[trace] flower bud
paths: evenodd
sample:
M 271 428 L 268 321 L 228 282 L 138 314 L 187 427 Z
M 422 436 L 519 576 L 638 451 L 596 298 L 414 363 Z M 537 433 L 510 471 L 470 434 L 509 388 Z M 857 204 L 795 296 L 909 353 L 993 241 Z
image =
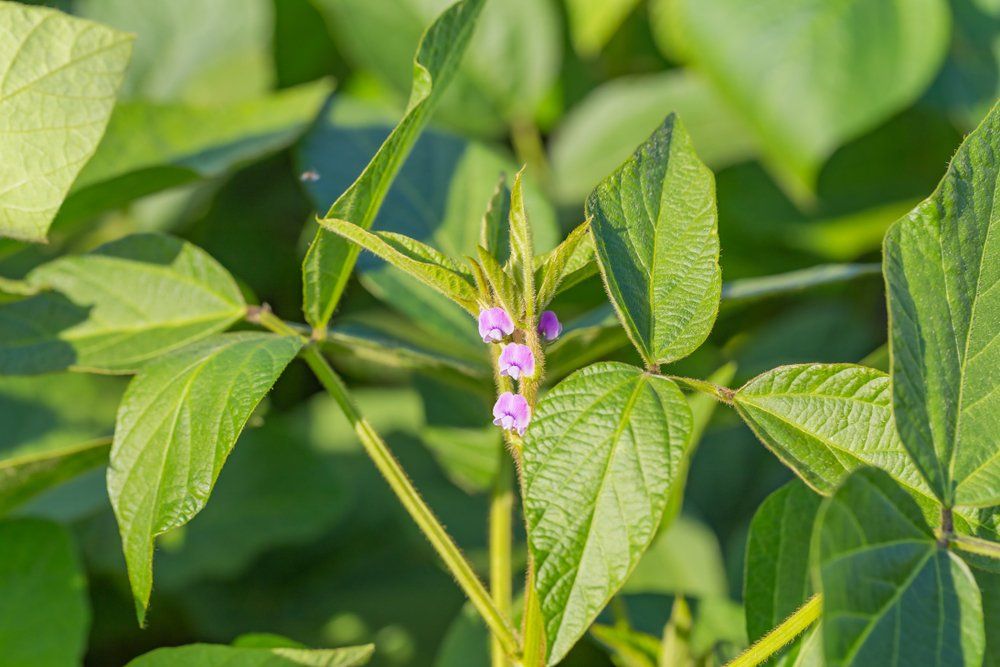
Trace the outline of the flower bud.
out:
M 537 331 L 542 336 L 548 341 L 553 341 L 562 333 L 562 326 L 554 312 L 550 310 L 546 310 L 541 315 L 538 322 Z
M 501 375 L 506 375 L 514 379 L 533 377 L 535 372 L 535 361 L 531 349 L 526 345 L 515 343 L 510 343 L 504 347 L 498 360 L 498 365 Z
M 481 310 L 478 320 L 479 333 L 485 343 L 496 342 L 513 333 L 515 327 L 511 318 L 503 308 L 499 307 Z
M 526 400 L 523 396 L 509 392 L 505 392 L 500 395 L 493 408 L 494 424 L 505 430 L 516 430 L 519 435 L 523 435 L 530 421 L 530 408 Z

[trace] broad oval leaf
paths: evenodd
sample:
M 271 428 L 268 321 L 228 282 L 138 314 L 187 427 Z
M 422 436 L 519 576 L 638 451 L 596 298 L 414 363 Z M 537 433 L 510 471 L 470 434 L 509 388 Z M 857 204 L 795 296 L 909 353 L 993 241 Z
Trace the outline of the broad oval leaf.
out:
M 929 495 L 927 487 L 898 438 L 892 419 L 890 381 L 888 375 L 878 370 L 849 364 L 804 364 L 780 367 L 756 377 L 736 392 L 734 402 L 738 412 L 762 442 L 814 489 L 825 495 L 833 493 L 849 473 L 864 464 L 885 470 L 901 483 L 924 496 Z
M 220 334 L 175 352 L 145 367 L 130 383 L 119 409 L 107 478 L 109 495 L 118 523 L 138 617 L 143 621 L 152 585 L 153 538 L 190 520 L 206 503 L 216 479 L 246 421 L 302 345 L 302 339 L 262 333 Z
M 721 279 L 714 176 L 698 158 L 680 121 L 672 113 L 621 167 L 598 186 L 586 201 L 598 262 L 610 296 L 625 329 L 648 365 L 666 363 L 689 355 L 707 338 L 718 312 L 721 290 Z
M 887 284 L 893 387 L 893 409 L 902 441 L 939 499 L 948 505 L 990 506 L 1000 504 L 1000 449 L 996 446 L 1000 425 L 1000 284 L 1000 192 L 1000 107 L 995 106 L 983 123 L 962 144 L 934 194 L 890 228 L 885 240 L 884 269 Z
M 29 284 L 44 291 L 35 296 L 0 306 L 0 372 L 11 374 L 32 374 L 65 369 L 115 373 L 133 372 L 153 358 L 228 327 L 245 313 L 245 304 L 239 288 L 226 270 L 200 248 L 175 238 L 152 234 L 137 234 L 115 241 L 84 255 L 64 257 L 36 268 L 26 279 Z
M 606 362 L 583 368 L 556 386 L 539 403 L 524 440 L 525 511 L 530 547 L 536 569 L 536 587 L 545 624 L 549 665 L 558 662 L 575 643 L 628 576 L 653 539 L 681 468 L 692 427 L 691 410 L 674 382 L 622 363 Z
M 0 619 L 0 651 L 4 664 L 37 667 L 63 667 L 81 663 L 85 652 L 90 619 L 86 580 L 71 536 L 65 528 L 53 523 L 31 519 L 0 522 Z
M 131 54 L 132 35 L 47 9 L 3 1 L 0 5 L 0 82 L 0 235 L 27 241 L 44 241 L 49 226 L 78 173 L 96 149 L 114 107 L 115 96 Z
M 755 513 L 750 526 L 746 549 L 744 591 L 747 637 L 752 644 L 779 625 L 806 602 L 812 594 L 810 544 L 814 520 L 823 499 L 800 481 L 796 480 L 786 484 L 766 498 Z M 805 640 L 798 640 L 782 651 L 774 665 L 795 664 Z
M 484 0 L 461 0 L 444 11 L 430 26 L 421 38 L 413 63 L 410 99 L 403 117 L 378 149 L 358 178 L 331 206 L 325 217 L 342 219 L 368 230 L 374 221 L 394 179 L 456 71 L 469 42 Z M 357 258 L 357 247 L 319 228 L 303 263 L 303 307 L 306 319 L 314 328 L 324 330 L 342 294 Z
M 882 665 L 920 665 L 976 667 L 982 664 L 985 641 L 980 593 L 969 567 L 953 553 L 939 547 L 917 504 L 883 471 L 867 468 L 855 471 L 833 496 L 824 501 L 817 519 L 813 554 L 820 573 L 817 581 L 823 595 L 823 643 L 825 662 L 828 667 Z
M 359 667 L 368 663 L 374 652 L 374 647 L 370 645 L 335 649 L 310 649 L 286 647 L 258 647 L 193 644 L 185 646 L 156 649 L 129 662 L 126 667 L 172 667 L 179 665 L 194 667 L 227 667 L 237 665 L 241 667 Z
M 682 35 L 682 50 L 696 68 L 706 73 L 721 94 L 740 112 L 756 134 L 766 158 L 789 192 L 802 200 L 811 197 L 821 164 L 842 142 L 862 134 L 915 100 L 930 83 L 945 55 L 949 36 L 949 9 L 945 0 L 848 0 L 844 2 L 815 2 L 811 0 L 766 0 L 748 3 L 741 0 L 679 0 L 665 3 L 677 35 Z

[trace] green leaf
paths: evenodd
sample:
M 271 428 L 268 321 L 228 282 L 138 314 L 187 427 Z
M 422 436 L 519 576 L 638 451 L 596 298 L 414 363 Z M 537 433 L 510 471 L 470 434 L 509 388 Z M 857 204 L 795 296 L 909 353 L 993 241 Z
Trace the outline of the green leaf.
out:
M 427 30 L 421 40 L 414 58 L 412 90 L 405 114 L 353 185 L 339 197 L 326 214 L 325 218 L 346 220 L 366 230 L 371 227 L 392 182 L 427 122 L 443 91 L 453 77 L 470 39 L 484 0 L 462 0 L 443 12 Z M 357 257 L 357 248 L 319 229 L 303 263 L 304 311 L 307 321 L 315 328 L 325 328 L 342 294 Z
M 111 438 L 104 438 L 75 446 L 49 450 L 31 455 L 0 459 L 0 516 L 42 492 L 87 471 L 107 463 L 111 442 Z
M 510 254 L 509 216 L 510 212 L 510 192 L 506 185 L 506 177 L 501 177 L 491 197 L 481 223 L 479 245 L 486 249 L 500 264 L 506 263 Z
M 524 317 L 529 326 L 534 326 L 535 317 L 534 246 L 531 223 L 529 222 L 524 198 L 522 178 L 526 168 L 522 168 L 515 177 L 511 192 L 509 219 L 510 246 L 511 250 L 509 264 L 521 292 L 521 301 L 524 305 Z
M 266 0 L 216 0 L 208 4 L 195 0 L 172 0 L 166 3 L 155 0 L 81 0 L 75 4 L 80 15 L 137 35 L 135 50 L 122 91 L 124 97 L 160 102 L 182 101 L 194 104 L 211 105 L 255 97 L 272 88 L 274 77 L 271 49 L 273 23 L 271 3 Z
M 695 154 L 688 134 L 673 113 L 620 168 L 599 185 L 586 201 L 597 257 L 609 295 L 632 342 L 648 365 L 662 364 L 687 356 L 705 340 L 713 325 L 719 307 L 721 280 L 714 177 Z
M 373 645 L 333 649 L 267 648 L 238 647 L 204 644 L 194 644 L 185 646 L 156 649 L 129 662 L 126 667 L 172 667 L 183 664 L 192 667 L 225 667 L 236 665 L 243 667 L 359 667 L 368 663 L 374 652 Z
M 806 602 L 813 592 L 810 576 L 810 538 L 815 517 L 819 510 L 822 499 L 799 480 L 788 483 L 773 493 L 760 505 L 752 520 L 747 541 L 743 598 L 746 610 L 746 628 L 749 641 L 755 642 L 779 625 Z M 778 664 L 794 664 L 804 643 L 800 640 L 784 650 Z
M 853 470 L 863 465 L 873 466 L 886 471 L 911 490 L 926 496 L 928 489 L 899 440 L 892 422 L 890 380 L 886 374 L 874 369 L 847 364 L 805 364 L 780 367 L 754 378 L 735 393 L 734 400 L 738 412 L 766 446 L 815 490 L 825 495 L 831 494 Z
M 134 372 L 148 360 L 228 327 L 245 313 L 245 304 L 239 289 L 227 271 L 201 249 L 178 239 L 154 234 L 137 234 L 112 242 L 84 255 L 64 257 L 36 268 L 26 279 L 30 285 L 46 291 L 32 297 L 0 306 L 0 372 L 11 374 L 31 374 L 66 369 L 118 373 Z
M 94 156 L 82 171 L 58 216 L 56 224 L 75 222 L 149 194 L 192 181 L 220 176 L 228 171 L 286 147 L 299 137 L 316 115 L 331 89 L 329 81 L 319 81 L 257 99 L 207 107 L 139 101 L 119 103 L 112 115 L 107 131 Z
M 623 594 L 637 594 L 646 593 L 670 595 L 682 595 L 693 598 L 724 597 L 728 596 L 728 585 L 724 563 L 718 540 L 712 530 L 701 522 L 681 515 L 656 537 L 622 588 Z
M 683 50 L 693 66 L 705 73 L 723 97 L 741 114 L 756 134 L 767 162 L 777 173 L 787 190 L 800 200 L 811 198 L 821 163 L 842 143 L 860 135 L 910 104 L 924 91 L 939 68 L 948 45 L 950 16 L 946 0 L 912 0 L 905 2 L 875 2 L 852 0 L 842 3 L 777 0 L 749 3 L 738 0 L 678 0 L 670 4 L 677 33 L 684 34 Z M 878 25 L 877 35 L 869 31 Z
M 938 498 L 947 505 L 990 506 L 1000 504 L 1000 454 L 995 443 L 1000 428 L 1000 399 L 996 371 L 1000 364 L 1000 239 L 1000 209 L 996 204 L 1000 182 L 1000 107 L 995 106 L 979 128 L 966 138 L 933 195 L 890 228 L 885 240 L 884 261 L 890 323 L 890 350 L 893 384 L 893 409 L 902 441 Z
M 752 158 L 756 150 L 750 133 L 737 115 L 725 103 L 703 77 L 690 70 L 675 69 L 662 73 L 617 78 L 598 86 L 566 115 L 551 138 L 550 151 L 556 192 L 560 200 L 569 203 L 581 202 L 603 178 L 629 157 L 632 148 L 647 138 L 662 122 L 666 111 L 673 110 L 683 119 L 701 158 L 715 170 Z
M 341 219 L 330 218 L 319 221 L 324 228 L 371 252 L 453 300 L 474 315 L 479 312 L 478 296 L 470 275 L 461 266 L 433 248 L 403 235 L 390 232 L 368 232 L 363 228 Z
M 1000 572 L 985 572 L 981 570 L 974 570 L 974 575 L 981 592 L 984 616 L 984 627 L 989 628 L 1000 627 L 1000 576 Z M 1000 667 L 1000 635 L 992 631 L 987 633 L 985 657 L 982 667 Z
M 443 123 L 467 135 L 500 137 L 508 124 L 533 119 L 558 78 L 563 47 L 560 12 L 554 0 L 505 0 L 485 3 L 482 18 L 468 47 L 468 55 L 459 66 L 435 116 L 435 123 Z M 455 0 L 380 0 L 376 4 L 365 0 L 314 0 L 328 18 L 339 48 L 350 63 L 373 74 L 401 97 L 406 94 L 412 79 L 411 57 L 417 45 L 422 27 L 427 25 Z
M 654 637 L 645 633 L 637 631 L 626 625 L 619 625 L 611 626 L 596 624 L 590 628 L 591 635 L 607 648 L 612 656 L 614 664 L 619 667 L 656 667 L 656 660 L 659 649 L 659 641 Z
M 548 664 L 555 664 L 565 655 L 623 583 L 653 539 L 684 456 L 691 429 L 691 411 L 674 382 L 621 363 L 605 362 L 578 371 L 549 391 L 538 405 L 525 437 L 524 460 L 525 490 L 524 504 L 531 552 L 537 569 L 536 584 L 547 635 Z
M 152 584 L 152 564 L 154 537 L 186 523 L 204 506 L 224 462 L 251 413 L 302 346 L 301 338 L 255 333 L 221 334 L 187 347 L 146 366 L 129 385 L 119 410 L 108 476 L 108 490 L 118 523 L 139 621 L 143 622 Z
M 583 56 L 592 56 L 598 53 L 638 4 L 640 0 L 567 0 L 567 9 L 573 44 L 577 52 Z
M 477 252 L 479 263 L 489 283 L 492 293 L 501 306 L 513 317 L 515 322 L 520 321 L 524 311 L 522 296 L 514 279 L 507 271 L 486 248 L 479 246 Z
M 0 2 L 0 30 L 4 35 L 0 53 L 0 157 L 0 235 L 33 242 L 44 241 L 50 225 L 79 171 L 94 153 L 107 125 L 131 51 L 133 36 L 88 21 L 77 19 L 50 9 L 30 7 L 11 2 Z
M 85 576 L 69 532 L 57 524 L 31 519 L 0 522 L 0 619 L 0 654 L 5 664 L 35 667 L 63 667 L 81 663 L 85 652 L 90 619 Z
M 669 621 L 664 630 L 660 650 L 660 657 L 657 667 L 666 667 L 685 666 L 690 663 L 691 657 L 690 639 L 692 627 L 692 617 L 690 608 L 683 596 L 677 596 L 674 600 Z
M 935 538 L 916 503 L 884 472 L 868 468 L 855 471 L 833 496 L 824 501 L 817 519 L 813 556 L 819 572 L 818 582 L 823 596 L 823 643 L 825 663 L 831 667 L 851 665 L 922 665 L 978 667 L 982 663 L 985 641 L 980 593 L 967 565 L 952 553 L 937 546 Z
M 584 264 L 590 263 L 586 258 L 592 253 L 592 249 L 588 247 L 590 222 L 588 219 L 570 232 L 566 239 L 550 252 L 543 257 L 538 271 L 541 275 L 538 281 L 537 304 L 537 310 L 541 311 L 547 306 L 560 290 L 560 286 L 565 278 L 576 271 L 584 270 Z

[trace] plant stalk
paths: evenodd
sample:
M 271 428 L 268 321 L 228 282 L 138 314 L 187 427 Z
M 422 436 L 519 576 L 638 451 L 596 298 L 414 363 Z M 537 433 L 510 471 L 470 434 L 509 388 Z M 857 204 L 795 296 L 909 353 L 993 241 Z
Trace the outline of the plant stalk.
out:
M 364 448 L 405 508 L 431 544 L 484 620 L 497 641 L 510 656 L 517 656 L 519 645 L 511 623 L 500 611 L 465 557 L 420 495 L 381 437 L 358 411 L 350 397 L 346 386 L 314 344 L 309 344 L 303 349 L 302 356 L 326 390 L 336 401 L 358 436 Z M 300 335 L 293 328 L 276 316 L 267 308 L 259 308 L 248 313 L 249 320 L 281 335 Z
M 764 662 L 793 640 L 819 618 L 822 608 L 822 594 L 815 594 L 808 601 L 780 624 L 751 646 L 743 653 L 727 665 L 727 667 L 754 667 Z
M 499 453 L 500 463 L 492 491 L 489 512 L 489 539 L 490 591 L 497 610 L 506 618 L 512 618 L 512 518 L 514 494 L 513 489 L 513 467 L 507 452 L 502 449 Z M 491 636 L 491 663 L 493 667 L 509 667 L 510 663 L 503 646 L 496 636 Z

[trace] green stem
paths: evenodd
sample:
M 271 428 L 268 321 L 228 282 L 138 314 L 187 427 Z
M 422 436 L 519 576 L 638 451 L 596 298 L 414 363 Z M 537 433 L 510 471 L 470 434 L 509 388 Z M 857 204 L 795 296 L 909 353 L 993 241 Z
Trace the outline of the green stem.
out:
M 745 652 L 729 663 L 726 667 L 753 667 L 764 662 L 793 640 L 819 618 L 822 608 L 822 595 L 816 594 L 778 626 L 751 646 Z
M 544 625 L 539 602 L 535 589 L 535 573 L 533 561 L 529 558 L 528 569 L 525 586 L 525 604 L 523 628 L 524 638 L 524 646 L 523 663 L 524 667 L 545 667 L 545 646 Z
M 302 356 L 326 390 L 335 400 L 354 429 L 366 451 L 412 518 L 424 534 L 484 620 L 495 638 L 509 655 L 517 655 L 519 648 L 511 623 L 500 611 L 460 550 L 419 494 L 386 444 L 374 429 L 358 411 L 350 397 L 346 386 L 314 344 L 304 347 Z M 264 307 L 247 313 L 249 319 L 281 335 L 299 335 L 294 329 Z
M 490 589 L 493 601 L 498 611 L 506 618 L 512 618 L 512 546 L 513 472 L 511 461 L 506 451 L 499 451 L 500 463 L 496 479 L 492 490 L 489 514 L 489 539 Z M 491 663 L 493 667 L 509 667 L 509 662 L 504 648 L 497 637 L 493 636 L 491 640 Z
M 703 380 L 681 376 L 667 375 L 665 377 L 696 391 L 706 394 L 727 405 L 733 405 L 735 390 Z

